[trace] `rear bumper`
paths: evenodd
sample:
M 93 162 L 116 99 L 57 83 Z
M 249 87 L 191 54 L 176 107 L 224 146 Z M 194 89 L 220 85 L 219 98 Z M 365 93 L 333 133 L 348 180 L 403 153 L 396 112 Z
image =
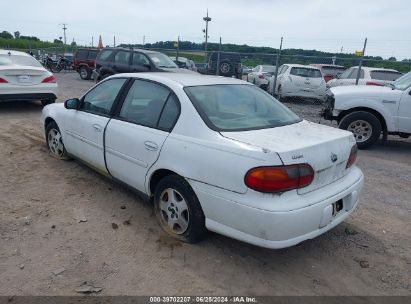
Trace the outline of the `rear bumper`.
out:
M 351 173 L 346 176 L 343 181 L 339 181 L 307 194 L 294 196 L 296 200 L 304 200 L 306 207 L 282 211 L 274 211 L 262 209 L 239 203 L 229 198 L 217 195 L 210 189 L 192 184 L 193 188 L 199 199 L 206 216 L 206 227 L 210 230 L 254 245 L 274 249 L 289 247 L 322 234 L 336 226 L 346 219 L 357 206 L 364 179 L 362 172 L 357 168 L 353 168 Z M 261 201 L 272 199 L 271 205 L 281 204 L 282 196 L 273 199 L 268 195 L 262 195 Z M 339 200 L 343 201 L 343 209 L 337 213 L 333 215 L 333 204 Z
M 57 96 L 53 93 L 21 93 L 19 94 L 0 94 L 0 101 L 20 101 L 25 100 L 23 101 L 32 100 L 53 100 L 57 99 Z

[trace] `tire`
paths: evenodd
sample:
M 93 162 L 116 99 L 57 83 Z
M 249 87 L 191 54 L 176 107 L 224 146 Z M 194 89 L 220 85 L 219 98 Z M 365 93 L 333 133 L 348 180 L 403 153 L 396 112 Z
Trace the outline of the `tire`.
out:
M 375 143 L 379 139 L 382 130 L 382 126 L 380 120 L 373 114 L 369 112 L 363 111 L 359 111 L 350 113 L 342 118 L 339 124 L 339 128 L 352 132 L 357 142 L 358 149 L 364 149 L 369 147 Z
M 54 73 L 59 73 L 61 70 L 61 66 L 57 64 L 52 64 L 50 67 L 50 71 Z
M 232 77 L 230 76 L 234 75 L 233 69 L 234 69 L 230 61 L 225 60 L 225 61 L 220 62 L 219 69 L 220 75 L 227 77 Z
M 50 104 L 55 103 L 55 99 L 50 99 L 52 100 L 42 100 L 41 102 L 43 106 L 49 105 Z
M 54 121 L 49 123 L 46 127 L 46 141 L 49 152 L 50 155 L 58 159 L 63 160 L 68 160 L 69 158 L 66 151 L 61 135 L 60 131 L 56 123 Z
M 85 66 L 81 66 L 79 70 L 79 74 L 81 78 L 81 79 L 85 80 L 89 80 L 91 76 L 91 72 L 89 68 Z
M 157 219 L 162 229 L 170 235 L 179 240 L 184 242 L 193 243 L 200 241 L 206 236 L 207 232 L 205 225 L 205 217 L 199 201 L 191 187 L 185 179 L 177 175 L 169 175 L 162 179 L 158 184 L 155 190 L 154 197 L 154 210 Z M 172 201 L 168 198 L 172 196 Z

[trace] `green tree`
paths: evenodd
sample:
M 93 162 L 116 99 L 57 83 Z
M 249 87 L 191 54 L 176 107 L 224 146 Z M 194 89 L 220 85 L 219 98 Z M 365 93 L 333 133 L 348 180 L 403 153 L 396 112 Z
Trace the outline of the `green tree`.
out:
M 4 31 L 0 33 L 0 37 L 2 38 L 9 39 L 13 39 L 13 35 L 10 33 L 6 31 Z

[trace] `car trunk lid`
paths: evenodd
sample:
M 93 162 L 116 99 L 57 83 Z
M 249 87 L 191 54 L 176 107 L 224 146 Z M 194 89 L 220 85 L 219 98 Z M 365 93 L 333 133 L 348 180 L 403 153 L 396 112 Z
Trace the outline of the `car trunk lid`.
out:
M 308 163 L 314 169 L 315 175 L 313 182 L 309 186 L 297 190 L 298 194 L 304 194 L 321 188 L 336 181 L 341 178 L 347 173 L 346 164 L 352 147 L 355 143 L 351 133 L 337 129 L 312 123 L 307 121 L 285 126 L 267 129 L 236 132 L 222 132 L 221 134 L 225 137 L 273 151 L 277 153 L 285 165 L 304 163 Z
M 51 75 L 51 74 L 40 67 L 26 66 L 4 66 L 0 71 L 0 77 L 4 79 L 11 84 L 27 86 L 40 84 L 45 78 Z

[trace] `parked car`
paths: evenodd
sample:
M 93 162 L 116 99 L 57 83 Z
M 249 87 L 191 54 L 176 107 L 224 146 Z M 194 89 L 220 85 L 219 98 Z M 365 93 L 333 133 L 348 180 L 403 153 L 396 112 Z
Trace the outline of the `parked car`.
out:
M 321 71 L 319 68 L 311 66 L 294 64 L 284 64 L 279 69 L 275 91 L 274 88 L 274 76 L 270 77 L 268 88 L 269 93 L 277 96 L 279 100 L 281 100 L 292 97 L 293 98 L 298 98 L 313 99 L 317 101 L 325 101 L 326 84 Z
M 55 102 L 58 91 L 56 78 L 52 73 L 48 71 L 33 57 L 27 53 L 7 50 L 0 50 L 0 101 L 39 100 L 45 105 Z
M 248 67 L 243 65 L 242 68 L 242 75 L 247 75 L 252 72 L 253 68 L 252 67 Z
M 141 72 L 158 72 L 191 73 L 195 72 L 184 69 L 181 69 L 166 55 L 162 53 L 154 51 L 139 49 L 113 48 L 104 48 L 99 53 L 96 59 L 96 67 L 93 73 L 97 82 L 105 78 L 118 73 Z
M 169 57 L 174 61 L 172 62 L 176 63 L 179 68 L 181 68 L 197 72 L 197 68 L 193 60 L 191 60 L 185 57 L 180 57 L 179 55 L 178 60 L 176 60 L 176 57 Z
M 219 65 L 218 62 L 218 52 L 212 52 L 209 56 L 208 62 L 205 68 L 199 69 L 197 71 L 203 74 L 216 75 L 218 70 L 219 75 L 227 77 L 234 77 L 240 79 L 242 78 L 242 70 L 241 57 L 239 53 L 225 52 L 220 52 Z
M 325 82 L 327 82 L 333 79 L 344 72 L 347 69 L 343 66 L 338 65 L 320 64 L 310 64 L 310 66 L 314 66 L 321 69 Z
M 91 78 L 93 69 L 95 68 L 95 61 L 98 54 L 100 50 L 96 48 L 79 48 L 76 52 L 73 58 L 73 69 L 77 71 L 82 79 L 87 80 Z
M 270 77 L 274 75 L 276 71 L 276 67 L 271 65 L 257 65 L 247 76 L 247 81 L 252 83 L 261 88 L 265 90 L 267 90 L 267 88 Z
M 114 75 L 100 82 L 79 99 L 70 99 L 63 104 L 48 105 L 41 114 L 49 153 L 62 160 L 72 156 L 81 160 L 102 173 L 126 184 L 140 192 L 154 205 L 154 212 L 162 228 L 177 239 L 188 242 L 198 241 L 205 236 L 207 229 L 256 245 L 271 248 L 280 248 L 294 245 L 322 234 L 345 220 L 357 205 L 363 182 L 363 173 L 355 166 L 356 144 L 352 133 L 302 120 L 289 109 L 255 86 L 243 81 L 229 78 L 178 73 L 131 73 Z
M 334 87 L 329 90 L 325 109 L 323 112 L 323 118 L 330 120 L 336 120 L 341 128 L 352 132 L 357 142 L 358 148 L 367 148 L 374 144 L 380 137 L 383 132 L 385 139 L 388 134 L 393 135 L 398 135 L 404 138 L 408 138 L 411 134 L 411 71 L 387 86 L 356 86 Z
M 403 74 L 397 71 L 398 70 L 380 68 L 366 67 L 362 67 L 360 74 L 359 85 L 370 85 L 383 86 L 394 81 Z M 355 85 L 358 72 L 358 67 L 351 67 L 341 74 L 334 79 L 327 82 L 327 87 L 345 86 L 350 85 Z

